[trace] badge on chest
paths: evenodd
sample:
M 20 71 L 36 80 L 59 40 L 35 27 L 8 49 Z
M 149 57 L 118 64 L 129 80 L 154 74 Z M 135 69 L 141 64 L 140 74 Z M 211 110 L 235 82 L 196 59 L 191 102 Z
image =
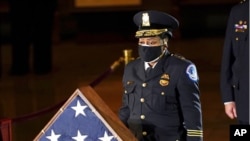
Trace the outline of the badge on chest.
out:
M 159 84 L 162 86 L 168 86 L 169 84 L 170 78 L 168 74 L 163 74 L 160 79 Z

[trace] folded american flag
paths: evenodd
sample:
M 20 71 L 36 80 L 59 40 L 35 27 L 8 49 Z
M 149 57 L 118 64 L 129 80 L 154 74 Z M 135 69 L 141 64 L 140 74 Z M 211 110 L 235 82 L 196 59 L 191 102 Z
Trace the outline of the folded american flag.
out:
M 118 135 L 109 125 L 82 93 L 78 88 L 73 94 L 67 101 L 60 109 L 51 120 L 34 140 L 35 141 L 121 141 L 121 139 Z

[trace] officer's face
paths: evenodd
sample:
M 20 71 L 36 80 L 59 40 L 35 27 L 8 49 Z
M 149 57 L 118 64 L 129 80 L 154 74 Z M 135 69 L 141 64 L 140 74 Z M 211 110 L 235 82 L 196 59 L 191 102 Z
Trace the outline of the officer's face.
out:
M 151 37 L 139 38 L 138 44 L 144 46 L 156 47 L 159 46 L 163 45 L 163 40 L 161 40 L 161 38 L 157 36 L 158 37 Z

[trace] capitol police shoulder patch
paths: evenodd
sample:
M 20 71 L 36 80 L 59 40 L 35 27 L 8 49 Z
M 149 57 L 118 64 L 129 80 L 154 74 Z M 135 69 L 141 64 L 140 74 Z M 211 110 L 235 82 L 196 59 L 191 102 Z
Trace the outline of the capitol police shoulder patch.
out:
M 191 64 L 187 67 L 186 72 L 187 74 L 191 80 L 196 81 L 198 80 L 198 76 L 197 72 L 196 67 L 194 64 Z

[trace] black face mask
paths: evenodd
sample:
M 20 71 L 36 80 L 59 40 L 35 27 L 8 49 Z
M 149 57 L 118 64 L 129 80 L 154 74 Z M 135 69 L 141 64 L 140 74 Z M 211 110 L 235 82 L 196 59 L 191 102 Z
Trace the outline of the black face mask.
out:
M 156 59 L 161 56 L 163 52 L 162 51 L 162 46 L 151 47 L 147 46 L 143 46 L 139 45 L 138 49 L 139 55 L 142 60 L 146 62 L 150 62 Z

